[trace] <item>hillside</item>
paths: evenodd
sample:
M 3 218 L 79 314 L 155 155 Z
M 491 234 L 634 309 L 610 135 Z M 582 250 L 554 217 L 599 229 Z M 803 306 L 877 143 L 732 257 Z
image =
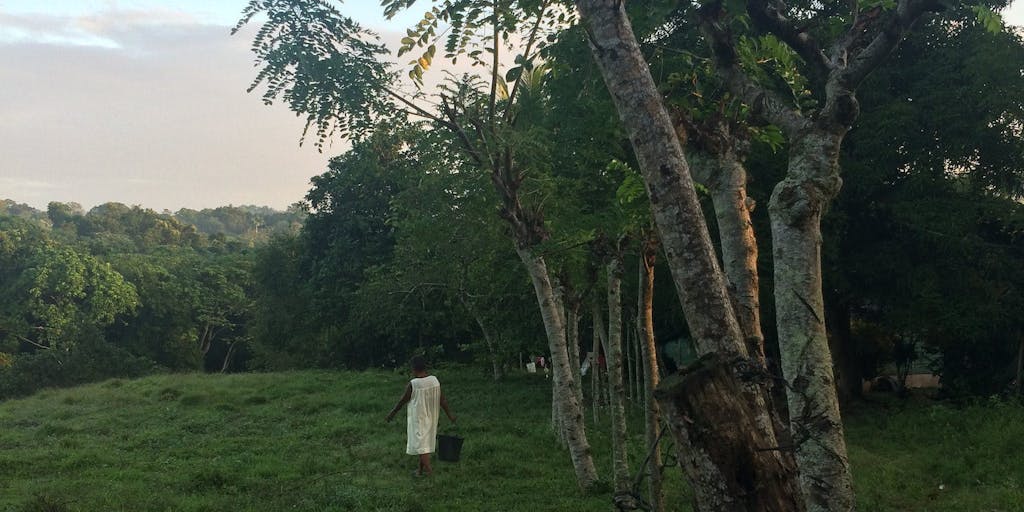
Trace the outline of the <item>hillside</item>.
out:
M 461 463 L 437 463 L 434 477 L 414 480 L 412 457 L 404 455 L 404 416 L 387 425 L 382 419 L 403 390 L 405 375 L 397 372 L 340 373 L 312 372 L 225 375 L 165 375 L 136 380 L 118 380 L 66 390 L 47 390 L 26 399 L 0 403 L 0 511 L 199 511 L 203 510 L 300 511 L 384 510 L 389 511 L 589 511 L 610 509 L 610 495 L 579 496 L 567 455 L 558 448 L 548 430 L 550 388 L 544 379 L 519 376 L 497 385 L 475 370 L 438 370 L 459 422 L 458 431 L 467 439 Z M 997 403 L 963 409 L 922 403 L 894 404 L 855 409 L 847 423 L 861 509 L 874 511 L 1015 510 L 1024 502 L 1024 470 L 1019 463 L 1024 442 L 1024 411 L 1020 406 Z M 668 470 L 676 510 L 689 510 L 678 468 Z M 590 430 L 602 474 L 608 475 L 607 434 Z

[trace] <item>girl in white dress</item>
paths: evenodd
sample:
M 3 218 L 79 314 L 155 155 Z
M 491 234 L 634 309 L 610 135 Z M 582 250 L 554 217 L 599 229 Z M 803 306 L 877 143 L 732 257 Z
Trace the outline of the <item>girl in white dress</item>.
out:
M 407 440 L 406 453 L 419 456 L 419 466 L 414 476 L 426 476 L 431 474 L 430 454 L 435 451 L 439 407 L 443 409 L 451 422 L 455 423 L 456 419 L 450 410 L 437 378 L 428 374 L 426 370 L 426 360 L 418 356 L 412 359 L 411 366 L 413 377 L 399 401 L 386 417 L 386 421 L 390 421 L 402 406 L 408 403 L 407 414 Z

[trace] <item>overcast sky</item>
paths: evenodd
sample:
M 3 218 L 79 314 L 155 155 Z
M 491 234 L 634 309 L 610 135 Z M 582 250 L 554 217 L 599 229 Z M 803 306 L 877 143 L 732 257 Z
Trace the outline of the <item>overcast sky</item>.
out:
M 77 202 L 88 208 L 111 200 L 158 210 L 252 204 L 282 208 L 303 198 L 311 177 L 324 171 L 328 157 L 346 148 L 340 140 L 320 155 L 313 146 L 297 146 L 303 123 L 283 105 L 264 107 L 258 95 L 244 93 L 254 74 L 250 34 L 227 35 L 246 0 L 0 0 L 0 199 L 9 198 L 44 210 L 48 201 Z M 380 0 L 351 0 L 343 4 L 353 15 L 379 32 L 398 34 L 415 22 L 416 15 L 388 23 L 379 16 Z M 1024 0 L 1018 0 L 1005 15 L 1010 23 L 1024 26 Z

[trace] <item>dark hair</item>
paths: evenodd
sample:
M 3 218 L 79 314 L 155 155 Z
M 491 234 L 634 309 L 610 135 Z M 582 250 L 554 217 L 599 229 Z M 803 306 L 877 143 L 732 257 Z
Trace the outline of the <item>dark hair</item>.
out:
M 421 356 L 415 356 L 411 359 L 410 363 L 412 370 L 418 372 L 422 372 L 426 371 L 427 366 L 427 362 L 425 358 Z

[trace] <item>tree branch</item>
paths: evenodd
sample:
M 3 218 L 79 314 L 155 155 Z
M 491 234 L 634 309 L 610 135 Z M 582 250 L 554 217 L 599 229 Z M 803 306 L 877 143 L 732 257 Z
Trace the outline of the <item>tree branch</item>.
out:
M 446 97 L 441 95 L 441 111 L 448 117 L 448 121 L 435 118 L 440 123 L 456 134 L 465 149 L 477 165 L 484 165 L 486 162 L 474 145 L 458 121 L 453 108 L 450 106 Z
M 731 35 L 720 21 L 725 15 L 720 1 L 707 3 L 698 10 L 698 18 L 701 30 L 710 45 L 718 74 L 729 89 L 752 109 L 752 115 L 762 120 L 779 126 L 788 136 L 792 136 L 807 126 L 808 122 L 801 114 L 797 107 L 785 101 L 776 93 L 757 84 L 746 75 L 740 67 L 738 58 Z
M 832 60 L 838 63 L 845 61 L 845 66 L 840 66 L 836 80 L 848 90 L 854 90 L 870 72 L 877 68 L 918 20 L 927 12 L 939 12 L 944 8 L 937 0 L 899 0 L 896 10 L 881 18 L 878 8 L 860 14 L 844 38 L 838 41 L 832 52 Z M 881 22 L 880 29 L 868 45 L 858 53 L 855 49 L 861 43 L 871 27 Z
M 797 52 L 810 67 L 818 78 L 823 80 L 833 68 L 833 64 L 827 56 L 815 38 L 807 31 L 806 27 L 798 26 L 785 16 L 786 7 L 777 1 L 767 0 L 747 0 L 747 10 L 754 24 L 760 28 L 775 35 Z

